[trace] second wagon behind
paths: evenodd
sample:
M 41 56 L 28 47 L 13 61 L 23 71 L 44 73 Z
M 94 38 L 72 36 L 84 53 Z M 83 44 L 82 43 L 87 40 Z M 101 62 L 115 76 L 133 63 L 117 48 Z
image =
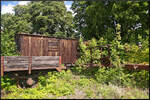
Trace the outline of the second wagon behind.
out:
M 75 63 L 75 62 L 77 59 L 77 52 L 78 40 L 76 39 L 65 38 L 61 38 L 46 36 L 37 35 L 27 34 L 17 34 L 15 39 L 16 41 L 17 46 L 18 50 L 22 57 L 23 56 L 61 56 L 62 60 L 62 64 L 71 64 Z

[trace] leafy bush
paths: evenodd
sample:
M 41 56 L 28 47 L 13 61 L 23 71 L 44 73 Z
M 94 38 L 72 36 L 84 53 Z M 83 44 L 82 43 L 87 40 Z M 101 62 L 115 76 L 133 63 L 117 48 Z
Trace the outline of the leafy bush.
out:
M 129 84 L 131 80 L 129 79 L 128 78 L 129 74 L 124 74 L 123 69 L 121 67 L 119 68 L 120 67 L 116 68 L 111 68 L 107 69 L 106 67 L 103 67 L 101 68 L 96 72 L 95 77 L 98 82 L 103 83 L 109 84 L 112 83 L 110 84 L 121 85 L 127 85 L 125 86 L 129 85 Z
M 1 77 L 1 88 L 7 92 L 8 91 L 12 91 L 14 89 L 11 87 L 15 87 L 13 86 L 17 83 L 16 82 L 15 80 L 12 80 L 7 76 L 3 77 Z
M 99 83 L 112 84 L 123 86 L 130 86 L 134 87 L 147 88 L 149 87 L 149 72 L 144 70 L 136 70 L 132 71 L 124 69 L 120 67 L 114 68 L 110 68 L 108 69 L 104 67 L 100 69 L 96 72 L 95 77 L 96 79 Z
M 49 72 L 47 76 L 46 77 L 44 76 L 40 76 L 39 79 L 39 88 L 38 86 L 39 90 L 43 89 L 41 90 L 47 91 L 47 93 L 52 93 L 54 95 L 61 96 L 65 95 L 69 95 L 69 94 L 73 93 L 74 87 L 70 84 L 72 83 L 68 83 L 67 80 L 68 82 L 71 77 L 69 73 L 70 73 L 70 71 L 64 72 L 66 71 L 63 71 L 59 73 L 57 72 L 58 73 L 54 72 Z
M 14 35 L 15 35 L 14 31 L 10 31 L 10 32 L 6 30 L 7 31 L 2 32 L 1 39 L 1 49 L 2 53 L 1 56 L 17 56 L 20 54 L 17 54 L 16 49 L 16 45 L 14 39 Z
M 128 78 L 132 81 L 131 82 L 130 84 L 135 87 L 138 86 L 136 87 L 145 88 L 149 88 L 149 71 L 143 70 L 135 70 L 131 71 L 129 70 L 125 70 L 124 72 L 125 74 L 129 74 Z
M 80 38 L 79 43 L 79 47 L 80 55 L 81 55 L 79 59 L 78 60 L 77 59 L 76 66 L 82 66 L 88 63 L 90 63 L 92 57 L 93 61 L 93 63 L 101 65 L 99 64 L 101 64 L 100 59 L 101 58 L 105 56 L 108 56 L 108 51 L 106 50 L 104 50 L 101 52 L 98 47 L 97 49 L 95 46 L 100 46 L 108 44 L 107 40 L 105 40 L 102 38 L 101 38 L 98 40 L 94 39 L 94 38 L 91 40 L 87 42 L 85 43 L 87 44 L 84 43 L 82 38 Z M 117 67 L 118 65 L 119 67 L 121 63 L 124 63 L 124 59 L 123 57 L 124 51 L 123 44 L 121 44 L 120 29 L 121 26 L 118 24 L 117 23 L 116 30 L 116 36 L 115 36 L 113 41 L 109 43 L 110 45 L 110 51 L 111 49 L 110 53 L 111 51 L 110 59 L 112 64 Z M 92 55 L 90 55 L 90 50 L 88 49 L 92 48 Z
M 124 57 L 126 61 L 126 62 L 131 63 L 139 63 L 137 64 L 141 63 L 146 64 L 144 63 L 149 64 L 149 50 L 148 37 L 147 40 L 145 40 L 141 39 L 142 43 L 143 43 L 141 48 L 138 48 L 140 47 L 135 44 L 132 44 L 128 45 L 130 44 L 125 44 L 124 46 L 126 50 L 126 55 Z

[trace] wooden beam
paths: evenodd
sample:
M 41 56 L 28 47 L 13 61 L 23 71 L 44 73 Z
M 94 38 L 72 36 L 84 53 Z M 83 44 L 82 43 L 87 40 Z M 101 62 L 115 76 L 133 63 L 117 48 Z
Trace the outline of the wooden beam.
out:
M 56 70 L 60 72 L 61 72 L 61 67 L 57 67 Z
M 1 56 L 1 76 L 5 75 L 4 74 L 4 56 Z
M 32 60 L 32 56 L 29 56 L 29 62 L 28 69 L 30 75 L 31 73 L 31 68 Z

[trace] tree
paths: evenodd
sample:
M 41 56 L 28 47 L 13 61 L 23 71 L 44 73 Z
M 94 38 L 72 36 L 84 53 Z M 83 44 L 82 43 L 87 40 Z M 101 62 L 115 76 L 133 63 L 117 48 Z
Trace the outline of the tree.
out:
M 60 2 L 52 1 L 40 1 L 36 2 L 31 2 L 27 4 L 29 5 L 16 5 L 14 8 L 15 15 L 10 14 L 6 14 L 2 15 L 2 24 L 3 28 L 8 29 L 8 31 L 11 30 L 15 31 L 16 35 L 18 33 L 25 33 L 34 34 L 34 33 L 38 34 L 42 34 L 54 36 L 69 37 L 74 37 L 73 22 L 73 17 L 71 12 L 67 10 L 65 6 L 64 1 Z
M 27 22 L 24 18 L 23 20 L 24 17 L 18 17 L 12 14 L 6 13 L 8 14 L 5 14 L 1 15 L 1 22 L 2 28 L 5 32 L 5 30 L 9 31 L 7 32 L 14 31 L 15 34 L 23 32 L 28 33 L 31 31 L 30 27 L 29 27 L 31 23 Z
M 2 15 L 1 16 L 1 28 L 3 31 L 8 30 L 6 31 L 10 31 L 14 29 L 15 29 L 15 25 L 14 27 L 15 21 L 15 16 L 11 14 L 7 13 Z
M 109 34 L 107 34 L 109 30 L 110 31 L 113 32 L 115 28 L 114 24 L 112 19 L 110 10 L 112 5 L 111 3 L 107 3 L 107 2 L 103 0 L 104 1 L 98 2 L 85 1 L 81 2 L 75 1 L 72 6 L 72 9 L 76 14 L 74 18 L 74 20 L 76 28 L 82 35 L 85 39 L 91 39 L 92 37 L 96 37 L 94 38 L 99 39 L 101 37 L 107 37 L 105 38 L 109 39 L 107 38 L 113 35 L 108 36 L 111 33 L 109 32 Z M 113 27 L 114 29 L 112 29 Z M 112 39 L 111 37 L 110 39 Z
M 29 12 L 29 7 L 26 5 L 16 5 L 14 8 L 15 15 L 16 19 L 16 23 L 14 24 L 16 24 L 16 28 L 17 32 L 15 33 L 31 33 L 32 29 L 32 24 L 30 20 L 31 20 L 31 15 L 27 12 Z
M 149 34 L 148 33 L 148 2 L 146 1 L 140 1 L 134 2 L 136 1 L 132 2 L 132 1 L 123 2 L 119 1 L 121 2 L 117 2 L 113 4 L 112 11 L 114 17 L 117 23 L 120 23 L 121 27 L 121 33 L 122 41 L 125 42 L 129 42 L 127 43 L 133 42 L 138 43 L 139 41 L 138 37 L 139 35 L 146 39 L 146 36 L 147 38 Z
M 32 2 L 25 6 L 19 6 L 19 5 L 15 7 L 15 15 L 21 19 L 20 21 L 28 22 L 28 26 L 30 26 L 31 30 L 31 34 L 35 33 L 38 34 L 44 34 L 58 36 L 71 37 L 74 31 L 73 32 L 72 26 L 73 28 L 72 21 L 73 19 L 72 14 L 71 12 L 67 12 L 67 10 L 64 4 L 64 2 L 57 2 L 51 1 L 53 2 L 45 1 L 41 1 L 39 2 Z
M 72 4 L 72 9 L 76 14 L 74 18 L 74 20 L 76 28 L 85 39 L 90 39 L 94 36 L 97 40 L 98 39 L 101 37 L 103 37 L 109 41 L 112 41 L 115 35 L 116 31 L 115 26 L 116 28 L 116 23 L 120 24 L 121 26 L 121 32 L 122 42 L 124 43 L 129 42 L 127 43 L 134 42 L 138 42 L 138 34 L 145 38 L 148 36 L 148 12 L 147 14 L 148 8 L 148 2 L 146 1 L 140 1 L 136 2 L 128 1 L 126 2 L 122 1 L 102 0 L 98 2 L 92 1 L 81 1 L 83 2 L 78 1 L 74 1 L 73 6 Z M 141 27 L 140 25 L 141 23 Z

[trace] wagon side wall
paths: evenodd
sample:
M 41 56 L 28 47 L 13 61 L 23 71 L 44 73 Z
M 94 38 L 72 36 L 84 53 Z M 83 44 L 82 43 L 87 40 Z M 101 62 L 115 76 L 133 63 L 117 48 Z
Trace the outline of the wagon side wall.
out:
M 44 36 L 28 35 L 18 34 L 16 37 L 16 42 L 18 51 L 20 52 L 21 56 L 61 56 L 62 58 L 62 64 L 70 64 L 75 63 L 75 62 L 77 59 L 77 52 L 78 40 L 72 39 L 66 39 L 50 37 Z

